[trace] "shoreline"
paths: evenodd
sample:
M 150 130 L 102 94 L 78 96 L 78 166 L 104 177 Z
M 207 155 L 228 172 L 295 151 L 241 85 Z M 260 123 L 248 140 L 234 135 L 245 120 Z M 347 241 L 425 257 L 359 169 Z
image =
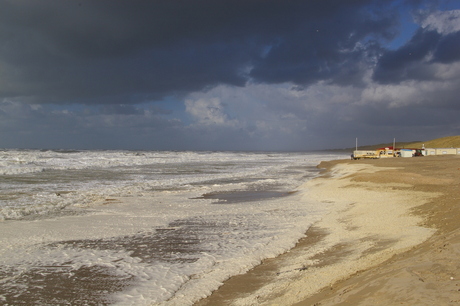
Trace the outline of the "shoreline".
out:
M 340 202 L 333 212 L 307 231 L 307 237 L 301 240 L 291 251 L 272 259 L 265 260 L 262 264 L 245 274 L 231 278 L 210 296 L 200 301 L 194 305 L 250 305 L 254 304 L 271 305 L 365 305 L 376 304 L 387 305 L 402 301 L 407 305 L 428 305 L 435 301 L 448 304 L 460 300 L 460 282 L 456 282 L 460 268 L 455 263 L 456 252 L 460 251 L 459 227 L 460 213 L 454 205 L 460 201 L 456 196 L 459 180 L 460 156 L 431 156 L 430 157 L 351 161 L 347 160 L 322 162 L 318 167 L 327 169 L 321 176 L 307 183 L 305 196 L 316 196 L 318 201 Z M 442 272 L 430 272 L 441 260 L 444 264 Z M 446 274 L 442 281 L 438 280 L 442 273 Z M 443 252 L 443 258 L 435 257 Z M 419 298 L 424 296 L 425 302 Z

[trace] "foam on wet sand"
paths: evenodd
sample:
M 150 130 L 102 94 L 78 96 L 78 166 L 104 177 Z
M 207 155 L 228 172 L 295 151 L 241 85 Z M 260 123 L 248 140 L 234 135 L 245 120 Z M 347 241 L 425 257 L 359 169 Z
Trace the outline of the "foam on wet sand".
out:
M 445 222 L 447 213 L 441 215 L 440 211 L 454 211 L 459 197 L 453 197 L 459 181 L 460 158 L 443 156 L 406 159 L 395 159 L 364 161 L 346 161 L 322 163 L 321 167 L 329 168 L 329 172 L 321 177 L 308 182 L 302 188 L 303 197 L 329 204 L 333 203 L 336 208 L 307 232 L 307 238 L 299 242 L 298 246 L 289 252 L 275 259 L 267 261 L 246 276 L 236 278 L 241 288 L 245 282 L 254 283 L 254 275 L 259 275 L 259 284 L 250 290 L 238 291 L 238 287 L 232 287 L 232 279 L 199 305 L 225 304 L 229 305 L 294 305 L 334 305 L 340 303 L 351 305 L 387 305 L 403 300 L 409 305 L 428 304 L 441 298 L 447 303 L 455 300 L 455 294 L 460 300 L 460 292 L 452 288 L 441 297 L 439 292 L 446 288 L 446 284 L 441 284 L 432 272 L 431 277 L 435 283 L 425 284 L 427 280 L 422 271 L 433 269 L 433 263 L 443 261 L 442 276 L 451 286 L 457 276 L 447 270 L 458 270 L 458 266 L 452 266 L 459 244 L 453 249 L 449 259 L 433 258 L 440 233 L 447 231 L 450 236 L 442 239 L 454 239 L 455 221 Z M 414 252 L 418 254 L 416 267 L 414 260 L 408 259 Z M 430 286 L 438 288 L 436 299 Z M 445 201 L 446 197 L 452 199 L 450 204 Z M 448 205 L 441 210 L 439 205 Z

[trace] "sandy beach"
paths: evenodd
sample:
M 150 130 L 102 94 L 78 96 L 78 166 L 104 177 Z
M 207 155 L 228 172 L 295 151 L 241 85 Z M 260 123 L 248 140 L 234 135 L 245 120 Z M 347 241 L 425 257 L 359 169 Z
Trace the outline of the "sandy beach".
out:
M 328 204 L 335 204 L 335 209 L 307 232 L 306 237 L 300 241 L 294 249 L 276 258 L 266 260 L 248 273 L 231 278 L 209 297 L 195 305 L 454 305 L 460 304 L 460 265 L 458 261 L 460 250 L 460 211 L 459 206 L 460 156 L 431 156 L 415 158 L 396 158 L 352 161 L 346 160 L 320 163 L 319 167 L 325 170 L 322 176 L 303 185 L 299 190 L 304 196 Z

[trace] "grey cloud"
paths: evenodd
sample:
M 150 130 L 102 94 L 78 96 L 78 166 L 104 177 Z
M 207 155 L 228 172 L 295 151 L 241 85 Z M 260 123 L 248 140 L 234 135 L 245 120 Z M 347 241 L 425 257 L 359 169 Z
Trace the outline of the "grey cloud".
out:
M 41 106 L 24 104 L 16 102 L 0 101 L 0 136 L 3 145 L 8 144 L 12 147 L 23 148 L 77 148 L 100 149 L 117 149 L 129 147 L 133 149 L 144 149 L 163 145 L 170 137 L 179 139 L 183 136 L 175 133 L 177 129 L 184 128 L 179 120 L 166 118 L 162 115 L 171 113 L 156 107 L 147 111 L 143 111 L 130 105 L 104 105 L 101 110 L 89 109 L 57 110 L 47 105 Z M 174 149 L 178 148 L 170 146 Z
M 143 110 L 141 110 L 131 105 L 123 104 L 113 104 L 109 105 L 106 105 L 102 107 L 102 109 L 101 113 L 104 114 L 113 114 L 132 115 L 138 115 L 143 114 Z

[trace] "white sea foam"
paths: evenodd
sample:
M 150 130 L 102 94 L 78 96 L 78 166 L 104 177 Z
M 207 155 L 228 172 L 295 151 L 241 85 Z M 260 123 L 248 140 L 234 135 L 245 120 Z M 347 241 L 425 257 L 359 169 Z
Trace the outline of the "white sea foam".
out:
M 300 195 L 246 202 L 215 203 L 215 199 L 199 198 L 202 194 L 212 192 L 294 191 L 298 186 L 316 174 L 313 167 L 321 160 L 345 157 L 333 154 L 200 152 L 159 152 L 93 151 L 68 153 L 48 151 L 4 151 L 5 174 L 1 177 L 2 183 L 10 188 L 0 192 L 2 213 L 6 221 L 0 223 L 0 275 L 9 280 L 6 292 L 17 295 L 20 288 L 35 286 L 21 279 L 37 267 L 61 267 L 68 270 L 68 279 L 76 278 L 75 271 L 84 267 L 102 267 L 118 281 L 135 277 L 134 284 L 112 293 L 113 300 L 123 305 L 149 305 L 153 303 L 172 305 L 188 305 L 213 291 L 228 277 L 248 270 L 266 258 L 275 256 L 291 248 L 310 226 L 327 212 L 328 205 L 300 200 Z M 41 168 L 41 173 L 25 170 Z M 22 174 L 11 168 L 21 168 Z M 30 220 L 23 216 L 34 216 Z

